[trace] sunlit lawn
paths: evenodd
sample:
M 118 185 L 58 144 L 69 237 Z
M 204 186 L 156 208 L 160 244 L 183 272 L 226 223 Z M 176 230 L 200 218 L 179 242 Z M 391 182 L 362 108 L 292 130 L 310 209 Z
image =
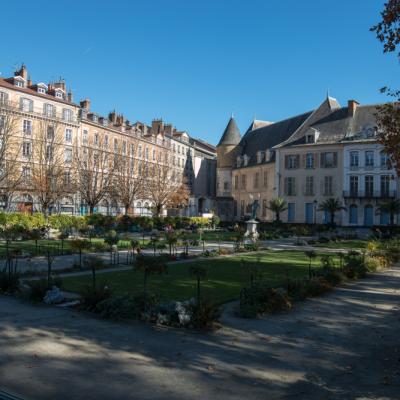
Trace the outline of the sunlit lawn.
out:
M 223 303 L 238 298 L 241 288 L 249 283 L 249 275 L 241 264 L 241 260 L 256 262 L 260 256 L 260 271 L 262 275 L 262 279 L 272 286 L 277 286 L 287 283 L 287 273 L 290 278 L 299 278 L 308 275 L 308 259 L 303 252 L 293 251 L 272 251 L 268 252 L 249 253 L 231 257 L 201 261 L 196 261 L 206 266 L 208 273 L 208 278 L 202 284 L 203 295 L 218 303 Z M 193 297 L 195 293 L 195 279 L 189 274 L 189 269 L 193 262 L 189 262 L 182 264 L 175 264 L 169 265 L 167 274 L 159 275 L 152 275 L 149 280 L 149 286 L 152 292 L 158 294 L 164 299 L 184 300 Z M 107 285 L 112 288 L 115 294 L 123 294 L 127 293 L 136 294 L 141 292 L 143 283 L 143 272 L 131 270 L 132 271 L 113 272 L 97 274 L 97 282 L 102 285 Z M 90 276 L 64 278 L 63 283 L 65 290 L 78 291 L 92 282 Z M 319 267 L 319 258 L 313 262 L 314 267 Z

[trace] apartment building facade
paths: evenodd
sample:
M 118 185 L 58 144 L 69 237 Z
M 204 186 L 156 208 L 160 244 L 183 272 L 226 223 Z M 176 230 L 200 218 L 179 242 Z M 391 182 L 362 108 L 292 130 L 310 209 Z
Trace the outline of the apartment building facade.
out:
M 270 200 L 281 196 L 287 203 L 287 209 L 281 217 L 284 222 L 316 224 L 329 222 L 329 213 L 320 210 L 320 206 L 327 198 L 337 198 L 345 208 L 335 214 L 335 223 L 345 226 L 368 226 L 389 224 L 389 215 L 379 212 L 379 204 L 398 197 L 398 179 L 382 146 L 378 144 L 375 117 L 377 110 L 376 106 L 364 106 L 353 100 L 349 100 L 347 106 L 343 107 L 333 98 L 328 96 L 315 110 L 278 122 L 254 121 L 243 137 L 236 141 L 236 145 L 229 147 L 230 154 L 235 154 L 235 160 L 224 157 L 225 143 L 221 140 L 217 148 L 218 158 L 218 174 L 222 176 L 219 166 L 223 164 L 222 172 L 225 180 L 232 179 L 225 187 L 233 187 L 229 194 L 233 205 L 230 218 L 234 220 L 244 219 L 250 215 L 252 202 L 257 199 L 260 205 L 256 216 L 262 221 L 271 221 L 273 216 L 267 207 Z
M 93 111 L 89 100 L 83 100 L 78 104 L 74 103 L 72 93 L 67 91 L 65 82 L 61 81 L 49 84 L 41 83 L 33 84 L 28 76 L 27 67 L 23 66 L 10 78 L 0 78 L 0 129 L 4 129 L 1 122 L 11 118 L 15 121 L 13 136 L 17 138 L 16 143 L 18 168 L 24 171 L 25 176 L 12 193 L 4 193 L 0 205 L 5 210 L 40 211 L 40 204 L 35 193 L 29 185 L 30 178 L 29 167 L 35 157 L 33 150 L 39 146 L 32 140 L 32 136 L 43 131 L 43 123 L 49 125 L 46 129 L 55 129 L 61 133 L 64 156 L 62 162 L 67 172 L 77 154 L 93 147 L 106 149 L 112 155 L 121 154 L 132 165 L 132 174 L 142 178 L 152 164 L 168 163 L 171 182 L 184 185 L 191 191 L 189 205 L 180 211 L 185 215 L 198 215 L 212 208 L 215 196 L 215 188 L 212 184 L 216 160 L 215 148 L 210 144 L 190 137 L 187 132 L 177 130 L 170 124 L 165 124 L 161 118 L 153 120 L 151 126 L 141 122 L 130 123 L 123 115 L 119 115 L 114 111 L 107 116 L 102 116 Z M 128 211 L 110 195 L 105 195 L 93 211 L 106 214 L 117 214 L 127 212 L 137 215 L 151 215 L 152 204 L 148 198 L 137 198 Z M 63 212 L 73 214 L 84 214 L 88 212 L 88 206 L 76 190 L 58 200 L 49 212 Z

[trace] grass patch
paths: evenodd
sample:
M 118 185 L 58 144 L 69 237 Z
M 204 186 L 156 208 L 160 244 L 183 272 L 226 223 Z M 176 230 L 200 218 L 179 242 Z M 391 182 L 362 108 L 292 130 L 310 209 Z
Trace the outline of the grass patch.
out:
M 308 276 L 308 259 L 303 252 L 293 251 L 272 251 L 266 252 L 249 253 L 230 257 L 201 261 L 196 263 L 204 263 L 207 267 L 208 273 L 207 278 L 202 284 L 202 294 L 219 304 L 238 298 L 242 287 L 249 284 L 249 274 L 241 267 L 241 260 L 255 262 L 260 256 L 260 270 L 263 280 L 269 285 L 274 286 L 285 285 L 287 281 L 287 272 L 292 279 Z M 163 299 L 174 300 L 185 300 L 195 296 L 196 281 L 189 273 L 190 266 L 195 263 L 189 261 L 186 263 L 169 265 L 167 274 L 159 275 L 152 275 L 149 279 L 149 287 L 152 292 L 160 295 Z M 100 284 L 107 285 L 112 288 L 114 293 L 119 295 L 126 294 L 137 294 L 142 291 L 143 283 L 143 272 L 132 270 L 131 271 L 113 272 L 98 274 L 97 280 Z M 79 291 L 86 285 L 91 283 L 91 276 L 63 278 L 63 287 L 68 290 Z M 313 263 L 313 267 L 319 267 L 320 263 L 318 258 Z
M 319 247 L 335 249 L 362 249 L 366 248 L 368 241 L 369 240 L 346 240 L 338 242 L 318 243 L 312 246 Z

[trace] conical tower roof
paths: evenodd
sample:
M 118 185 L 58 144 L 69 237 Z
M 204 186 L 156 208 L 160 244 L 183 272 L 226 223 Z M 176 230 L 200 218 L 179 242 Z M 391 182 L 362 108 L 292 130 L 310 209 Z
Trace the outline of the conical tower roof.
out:
M 241 137 L 241 135 L 236 123 L 233 117 L 231 117 L 218 144 L 217 146 L 226 145 L 235 145 L 239 144 Z

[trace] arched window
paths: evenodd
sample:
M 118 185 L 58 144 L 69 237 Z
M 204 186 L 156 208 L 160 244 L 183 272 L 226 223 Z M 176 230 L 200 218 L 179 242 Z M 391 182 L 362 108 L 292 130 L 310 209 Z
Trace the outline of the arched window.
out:
M 352 224 L 357 224 L 358 222 L 358 209 L 357 205 L 353 204 L 349 206 L 349 223 Z

